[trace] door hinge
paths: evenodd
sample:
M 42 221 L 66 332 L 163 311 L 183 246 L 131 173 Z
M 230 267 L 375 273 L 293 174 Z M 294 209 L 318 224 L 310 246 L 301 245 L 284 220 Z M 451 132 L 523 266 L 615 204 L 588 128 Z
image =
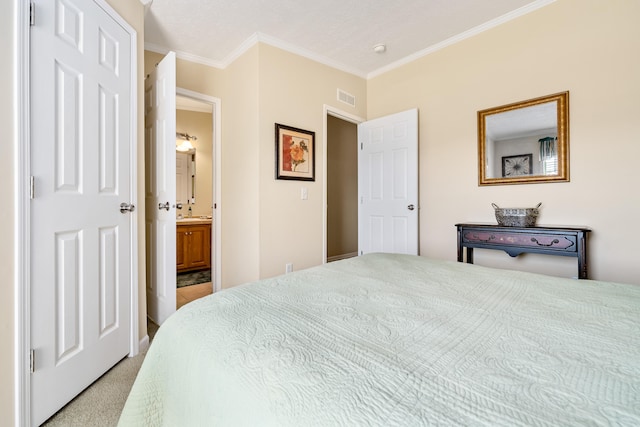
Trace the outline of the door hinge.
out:
M 34 199 L 35 195 L 35 181 L 34 176 L 30 176 L 29 191 L 29 193 L 30 199 Z
M 30 356 L 29 365 L 29 369 L 30 373 L 34 373 L 35 371 L 35 351 L 32 349 L 30 349 L 30 353 L 29 358 Z
M 359 144 L 361 145 L 361 150 L 363 150 L 363 143 Z
M 35 3 L 31 2 L 30 5 L 30 16 L 29 20 L 30 26 L 34 26 L 35 24 Z

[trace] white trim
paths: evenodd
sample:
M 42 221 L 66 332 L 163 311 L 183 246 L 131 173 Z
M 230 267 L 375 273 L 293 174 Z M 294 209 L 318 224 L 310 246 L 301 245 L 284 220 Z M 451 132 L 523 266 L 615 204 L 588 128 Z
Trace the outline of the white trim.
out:
M 273 46 L 297 55 L 362 78 L 366 78 L 366 73 L 310 51 L 268 35 L 259 32 L 255 32 L 246 39 L 221 61 L 214 60 L 182 51 L 176 50 L 172 50 L 160 45 L 152 43 L 145 43 L 144 48 L 146 50 L 165 55 L 171 51 L 175 52 L 177 58 L 219 69 L 224 69 L 258 43 L 262 43 Z
M 30 425 L 30 375 L 29 371 L 30 325 L 30 206 L 28 193 L 30 170 L 30 108 L 29 99 L 30 54 L 29 1 L 13 0 L 15 17 L 14 70 L 13 101 L 15 114 L 14 119 L 14 159 L 15 181 L 14 210 L 15 219 L 14 244 L 15 261 L 14 270 L 14 314 L 15 318 L 14 343 L 15 360 L 14 373 L 15 388 L 14 411 L 15 426 Z
M 176 58 L 187 61 L 197 63 L 215 68 L 222 69 L 226 68 L 227 64 L 223 62 L 210 59 L 206 58 L 186 52 L 182 51 L 168 49 L 162 46 L 156 44 L 150 43 L 145 42 L 144 47 L 145 50 L 165 55 L 170 52 L 174 52 L 176 54 Z
M 347 65 L 305 49 L 299 47 L 293 44 L 262 33 L 257 33 L 257 41 L 270 45 L 299 56 L 307 58 L 314 61 L 333 68 L 359 77 L 366 78 L 366 72 Z
M 150 345 L 150 339 L 148 334 L 147 334 L 140 340 L 138 346 L 141 353 L 147 351 Z
M 221 68 L 225 68 L 232 63 L 247 51 L 256 44 L 260 42 L 259 33 L 255 33 L 245 40 L 228 55 L 224 59 L 221 64 L 223 64 Z
M 557 0 L 538 0 L 522 7 L 477 26 L 424 49 L 369 73 L 364 77 L 368 80 L 414 61 L 418 59 L 438 51 L 444 48 L 457 43 L 486 31 L 543 7 L 556 1 Z
M 327 252 L 328 247 L 327 242 L 328 199 L 327 166 L 327 116 L 330 115 L 355 124 L 361 123 L 365 121 L 363 118 L 343 111 L 330 105 L 324 104 L 323 107 L 323 151 L 322 155 L 323 165 L 323 213 L 322 211 L 323 224 L 322 264 L 328 263 Z
M 184 96 L 211 104 L 213 108 L 213 153 L 214 159 L 213 168 L 214 184 L 212 202 L 216 207 L 212 213 L 213 218 L 214 242 L 212 253 L 214 273 L 213 280 L 213 292 L 221 291 L 222 273 L 221 248 L 222 230 L 222 213 L 221 194 L 222 194 L 221 175 L 221 99 L 178 87 L 176 87 L 176 91 L 177 95 Z
M 522 7 L 442 41 L 406 57 L 368 73 L 289 43 L 263 33 L 257 32 L 253 34 L 243 42 L 221 61 L 208 58 L 181 51 L 175 51 L 178 58 L 192 62 L 198 63 L 220 69 L 225 69 L 235 60 L 256 44 L 260 42 L 270 45 L 328 66 L 365 79 L 370 79 L 375 77 L 459 42 L 541 8 L 557 0 L 537 0 Z M 144 49 L 161 54 L 167 54 L 171 49 L 155 44 L 145 42 Z
M 338 255 L 330 257 L 327 258 L 327 262 L 332 262 L 355 257 L 359 256 L 357 251 L 345 254 Z
M 30 52 L 29 1 L 13 0 L 15 8 L 15 80 L 13 98 L 16 113 L 15 128 L 15 166 L 16 174 L 15 215 L 16 221 L 14 246 L 16 255 L 14 284 L 15 306 L 15 426 L 31 425 L 31 416 L 29 359 L 31 343 L 30 322 L 31 315 L 30 292 L 31 288 L 30 271 L 30 240 L 31 220 L 29 190 L 30 180 Z M 137 32 L 104 0 L 93 0 L 100 7 L 131 36 L 131 91 L 133 95 L 131 99 L 131 176 L 137 177 L 138 120 L 137 101 L 138 94 L 137 71 Z M 131 268 L 130 356 L 135 356 L 139 352 L 138 330 L 138 262 L 137 215 L 132 215 L 131 248 L 133 260 Z M 131 184 L 131 200 L 137 200 L 137 181 L 134 177 Z

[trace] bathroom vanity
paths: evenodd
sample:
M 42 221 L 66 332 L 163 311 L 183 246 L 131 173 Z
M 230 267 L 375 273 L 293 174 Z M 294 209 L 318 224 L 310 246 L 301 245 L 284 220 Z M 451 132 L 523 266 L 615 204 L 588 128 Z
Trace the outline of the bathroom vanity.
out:
M 176 246 L 177 272 L 181 272 L 211 268 L 211 219 L 205 219 L 190 218 L 177 221 L 176 234 Z

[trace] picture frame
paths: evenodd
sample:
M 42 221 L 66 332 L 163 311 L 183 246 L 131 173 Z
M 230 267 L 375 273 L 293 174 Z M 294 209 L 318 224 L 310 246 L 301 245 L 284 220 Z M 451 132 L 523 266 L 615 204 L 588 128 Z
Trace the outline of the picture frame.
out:
M 502 177 L 509 177 L 529 175 L 533 174 L 533 154 L 519 154 L 521 155 L 503 156 L 502 159 Z
M 287 180 L 315 181 L 315 132 L 301 129 L 277 123 L 275 123 L 275 147 L 276 179 Z

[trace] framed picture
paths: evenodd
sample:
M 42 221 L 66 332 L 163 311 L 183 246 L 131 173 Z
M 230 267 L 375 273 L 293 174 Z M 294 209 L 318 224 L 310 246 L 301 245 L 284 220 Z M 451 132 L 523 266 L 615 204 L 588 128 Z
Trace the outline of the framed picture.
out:
M 532 167 L 532 154 L 520 154 L 522 155 L 502 156 L 502 177 L 509 177 L 527 175 L 532 175 L 533 172 Z
M 275 128 L 276 168 L 276 179 L 294 180 L 311 181 L 315 181 L 315 132 L 308 131 L 276 123 Z

